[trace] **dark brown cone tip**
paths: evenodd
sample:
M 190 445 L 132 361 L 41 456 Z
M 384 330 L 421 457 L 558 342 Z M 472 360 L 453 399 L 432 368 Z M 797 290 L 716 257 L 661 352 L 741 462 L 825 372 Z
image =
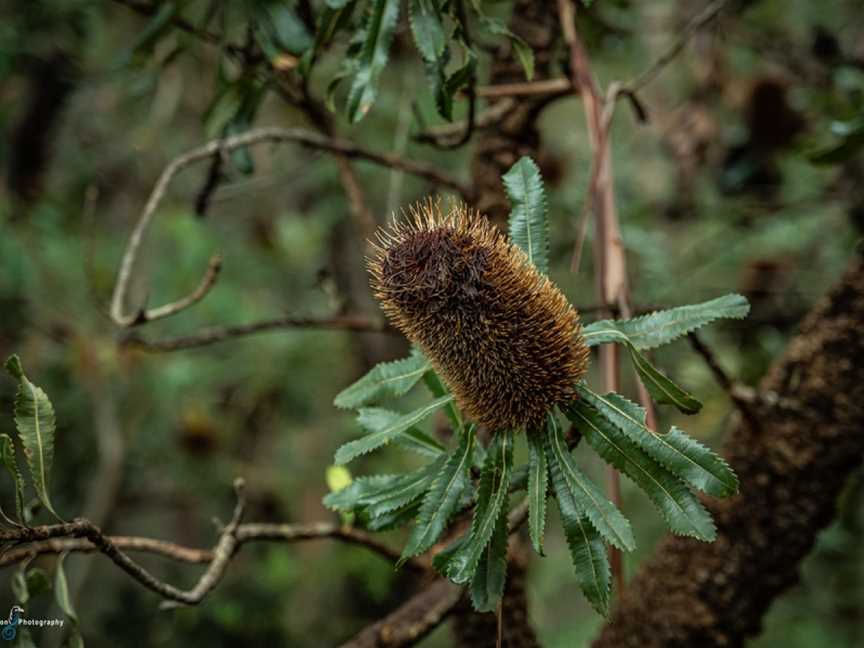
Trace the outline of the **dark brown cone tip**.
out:
M 430 199 L 410 207 L 408 219 L 380 231 L 369 266 L 374 291 L 390 321 L 422 350 L 453 393 L 459 406 L 476 422 L 493 430 L 539 425 L 552 406 L 576 399 L 575 385 L 587 370 L 589 351 L 584 342 L 578 314 L 557 287 L 533 266 L 524 252 L 507 240 L 485 217 L 458 204 L 444 216 L 439 203 Z

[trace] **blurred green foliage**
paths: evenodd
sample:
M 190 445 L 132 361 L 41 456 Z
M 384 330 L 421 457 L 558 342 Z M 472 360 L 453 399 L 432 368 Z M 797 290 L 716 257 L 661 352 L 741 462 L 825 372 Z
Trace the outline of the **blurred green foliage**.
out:
M 391 357 L 403 356 L 406 347 L 370 335 L 287 329 L 184 352 L 156 355 L 122 346 L 105 312 L 126 238 L 160 172 L 173 157 L 217 134 L 254 125 L 304 126 L 307 117 L 243 74 L 234 58 L 153 16 L 140 16 L 117 1 L 35 0 L 0 10 L 0 319 L 0 358 L 18 352 L 31 378 L 50 394 L 59 420 L 51 502 L 62 516 L 90 515 L 108 500 L 103 526 L 113 533 L 147 535 L 203 548 L 215 540 L 211 519 L 230 516 L 232 478 L 247 479 L 251 521 L 338 520 L 320 505 L 334 449 L 359 434 L 351 415 L 332 408 L 333 397 L 368 368 L 366 351 L 375 346 Z M 652 123 L 641 127 L 620 105 L 613 132 L 616 190 L 636 305 L 661 306 L 698 302 L 737 288 L 755 305 L 750 321 L 725 323 L 704 336 L 731 375 L 754 385 L 783 349 L 801 316 L 839 273 L 864 231 L 860 126 L 864 93 L 861 8 L 851 1 L 733 1 L 719 31 L 703 33 L 643 95 Z M 133 292 L 136 303 L 162 304 L 193 289 L 214 250 L 225 258 L 219 283 L 202 304 L 141 332 L 152 339 L 195 332 L 201 326 L 245 323 L 282 314 L 324 316 L 338 308 L 339 237 L 355 236 L 333 158 L 289 146 L 256 148 L 233 158 L 204 218 L 193 215 L 207 165 L 185 172 L 173 183 L 147 239 Z M 87 645 L 333 645 L 406 598 L 409 581 L 376 555 L 328 542 L 247 546 L 204 606 L 160 613 L 155 598 L 101 557 L 70 556 L 65 567 Z M 859 477 L 839 504 L 841 516 L 820 538 L 797 586 L 773 606 L 758 647 L 858 646 L 863 637 L 862 487 Z M 543 111 L 541 171 L 550 183 L 551 275 L 575 305 L 593 305 L 590 242 L 578 276 L 569 271 L 575 228 L 589 176 L 590 153 L 578 98 L 566 98 Z M 389 63 L 381 74 L 375 107 L 358 127 L 334 115 L 337 130 L 374 149 L 434 163 L 467 177 L 471 149 L 440 152 L 400 136 L 407 120 L 413 133 L 412 104 L 431 123 L 439 112 L 403 17 L 396 26 Z M 699 3 L 593 3 L 583 26 L 598 78 L 604 82 L 634 77 L 675 36 L 679 14 L 692 15 Z M 547 647 L 586 645 L 600 622 L 579 593 L 558 528 L 545 539 L 548 558 L 533 560 L 529 592 L 534 623 Z M 654 359 L 706 403 L 685 429 L 717 448 L 731 411 L 728 399 L 687 344 L 679 341 Z M 373 212 L 382 215 L 427 193 L 431 187 L 413 178 L 360 163 L 355 166 Z M 625 565 L 632 574 L 664 529 L 645 497 L 624 480 L 625 513 L 633 520 L 638 548 Z M 300 3 L 274 18 L 270 57 L 309 51 Z M 309 85 L 319 98 L 340 66 L 348 43 L 343 33 L 312 67 Z M 782 108 L 767 111 L 785 132 L 766 140 L 754 89 L 767 83 L 783 88 Z M 244 3 L 224 3 L 229 9 L 207 25 L 244 44 Z M 170 582 L 190 586 L 200 569 L 143 556 L 142 563 Z M 390 449 L 358 460 L 357 471 L 391 470 L 404 454 Z M 34 164 L 33 120 L 46 100 L 58 109 L 36 133 L 46 139 L 41 163 Z M 12 433 L 13 380 L 0 381 L 0 432 Z M 173 10 L 203 21 L 210 2 L 177 3 Z M 47 596 L 33 599 L 31 616 L 59 614 Z M 122 456 L 120 475 L 111 477 L 107 458 L 119 446 Z M 39 645 L 59 645 L 56 630 L 35 633 Z M 451 645 L 445 629 L 423 645 Z M 663 410 L 663 424 L 682 424 L 684 416 Z M 14 497 L 9 480 L 0 484 L 3 506 Z M 508 3 L 494 3 L 489 12 L 506 20 Z M 0 612 L 13 604 L 11 586 L 0 597 Z M 255 11 L 281 11 L 280 4 L 253 3 Z M 584 465 L 591 477 L 603 480 L 597 461 Z M 467 102 L 455 97 L 454 115 L 464 117 Z M 478 79 L 489 69 L 486 55 L 479 57 Z M 50 572 L 57 560 L 46 556 L 38 564 Z M 359 262 L 343 271 L 363 275 Z M 635 393 L 630 376 L 622 391 Z

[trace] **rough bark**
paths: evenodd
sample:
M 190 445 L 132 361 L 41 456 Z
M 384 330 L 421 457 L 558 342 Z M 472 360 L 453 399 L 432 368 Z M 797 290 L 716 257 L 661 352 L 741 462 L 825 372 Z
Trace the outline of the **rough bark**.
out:
M 594 647 L 743 646 L 747 638 L 758 634 L 765 613 L 776 598 L 798 580 L 800 563 L 812 547 L 818 534 L 834 517 L 837 498 L 849 474 L 861 464 L 864 446 L 864 260 L 857 257 L 836 287 L 813 308 L 788 348 L 762 382 L 756 407 L 758 427 L 741 420 L 734 423 L 726 442 L 726 456 L 741 480 L 741 494 L 728 500 L 707 502 L 715 517 L 719 533 L 716 542 L 708 544 L 677 537 L 668 537 L 631 583 Z

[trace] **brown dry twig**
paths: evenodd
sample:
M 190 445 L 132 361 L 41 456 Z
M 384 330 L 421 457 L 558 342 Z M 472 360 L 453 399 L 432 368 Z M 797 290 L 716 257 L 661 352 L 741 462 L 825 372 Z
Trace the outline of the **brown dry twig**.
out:
M 128 327 L 173 315 L 202 299 L 212 288 L 218 268 L 218 259 L 214 257 L 197 289 L 186 297 L 161 307 L 150 309 L 143 308 L 131 313 L 125 312 L 125 305 L 133 270 L 144 236 L 171 181 L 181 170 L 198 162 L 209 159 L 220 150 L 226 152 L 256 144 L 291 142 L 336 153 L 345 158 L 358 158 L 391 168 L 395 168 L 425 179 L 436 185 L 457 192 L 469 201 L 473 190 L 465 183 L 435 167 L 387 153 L 379 153 L 360 146 L 348 140 L 329 137 L 301 129 L 286 129 L 271 127 L 251 130 L 239 135 L 215 140 L 175 158 L 161 174 L 129 239 L 121 263 L 111 302 L 110 314 L 113 321 L 120 326 Z
M 83 553 L 101 552 L 135 580 L 164 598 L 161 608 L 198 604 L 216 587 L 224 575 L 230 562 L 244 543 L 260 541 L 287 542 L 329 538 L 365 547 L 394 563 L 399 560 L 400 554 L 363 531 L 327 523 L 291 524 L 241 523 L 246 504 L 243 480 L 237 479 L 234 484 L 237 501 L 231 520 L 220 533 L 218 541 L 212 550 L 197 549 L 148 538 L 122 536 L 114 537 L 105 535 L 96 525 L 86 519 L 78 519 L 72 522 L 36 527 L 25 527 L 0 531 L 0 542 L 24 546 L 14 546 L 0 555 L 0 567 L 28 561 L 41 554 L 72 552 Z M 151 553 L 182 562 L 208 564 L 206 569 L 192 589 L 182 590 L 160 580 L 130 558 L 125 551 Z M 410 569 L 424 571 L 429 567 L 423 560 L 415 559 L 407 562 Z
M 382 321 L 361 316 L 338 315 L 331 317 L 320 318 L 304 317 L 281 317 L 237 326 L 215 326 L 203 328 L 194 334 L 156 340 L 149 340 L 137 334 L 129 334 L 120 342 L 125 346 L 155 352 L 171 352 L 207 346 L 241 337 L 291 328 L 306 329 L 321 329 L 396 334 L 395 330 Z

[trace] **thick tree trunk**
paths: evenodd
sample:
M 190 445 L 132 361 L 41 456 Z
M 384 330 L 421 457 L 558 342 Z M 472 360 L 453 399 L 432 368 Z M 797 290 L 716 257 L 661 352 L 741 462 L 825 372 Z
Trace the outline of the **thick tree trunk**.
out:
M 726 443 L 726 457 L 741 478 L 741 494 L 729 500 L 708 503 L 719 527 L 717 541 L 709 544 L 669 536 L 630 584 L 613 615 L 593 646 L 598 647 L 742 646 L 747 638 L 758 634 L 763 617 L 773 600 L 798 580 L 799 564 L 811 549 L 818 534 L 834 517 L 836 500 L 849 474 L 860 465 L 864 454 L 864 260 L 857 258 L 836 287 L 814 307 L 788 348 L 763 381 L 754 409 L 758 427 L 741 420 L 735 423 Z

